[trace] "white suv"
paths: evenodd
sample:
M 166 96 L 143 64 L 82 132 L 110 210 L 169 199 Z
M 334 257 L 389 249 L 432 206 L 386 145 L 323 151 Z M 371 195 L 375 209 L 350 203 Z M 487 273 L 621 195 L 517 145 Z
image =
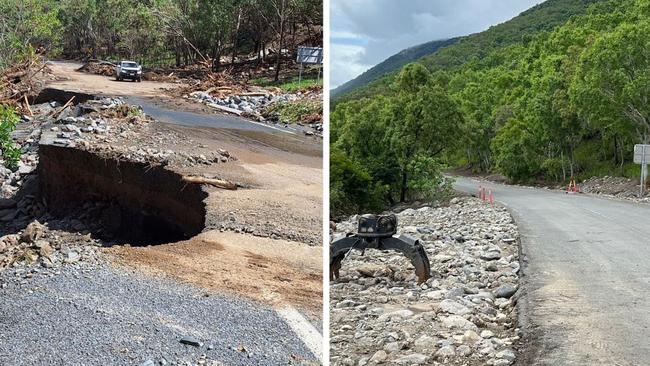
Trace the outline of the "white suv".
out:
M 142 67 L 133 61 L 122 61 L 117 64 L 115 69 L 116 73 L 116 80 L 120 81 L 124 79 L 130 79 L 134 81 L 141 82 L 142 76 Z

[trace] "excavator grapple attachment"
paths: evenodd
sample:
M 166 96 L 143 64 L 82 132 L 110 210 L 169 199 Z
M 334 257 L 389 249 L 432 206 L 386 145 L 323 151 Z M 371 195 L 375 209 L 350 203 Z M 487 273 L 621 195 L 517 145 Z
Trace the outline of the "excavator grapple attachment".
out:
M 393 215 L 382 216 L 370 215 L 362 215 L 359 220 L 359 228 L 357 234 L 351 233 L 344 237 L 333 241 L 330 245 L 330 281 L 339 278 L 339 271 L 341 267 L 341 262 L 350 251 L 354 249 L 359 250 L 363 252 L 367 249 L 392 250 L 400 252 L 410 260 L 415 269 L 416 275 L 418 279 L 418 283 L 424 283 L 430 276 L 430 263 L 426 252 L 417 239 L 404 234 L 397 236 L 394 235 L 397 227 L 397 218 Z

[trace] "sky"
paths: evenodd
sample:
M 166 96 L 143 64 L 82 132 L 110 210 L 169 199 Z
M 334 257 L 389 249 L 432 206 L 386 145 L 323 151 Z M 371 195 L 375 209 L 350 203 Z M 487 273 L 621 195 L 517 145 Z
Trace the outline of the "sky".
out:
M 544 0 L 330 0 L 331 36 L 331 73 L 330 86 L 334 88 L 357 76 L 378 63 L 406 48 L 431 41 L 466 35 L 482 31 L 512 18 Z

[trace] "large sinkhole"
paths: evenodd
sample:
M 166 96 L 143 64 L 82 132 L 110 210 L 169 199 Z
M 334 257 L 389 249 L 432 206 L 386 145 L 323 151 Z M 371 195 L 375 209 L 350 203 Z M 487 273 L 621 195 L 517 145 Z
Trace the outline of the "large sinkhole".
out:
M 128 243 L 134 245 L 150 245 L 174 242 L 189 238 L 201 232 L 205 225 L 206 209 L 204 201 L 208 195 L 199 185 L 185 183 L 180 174 L 160 166 L 108 157 L 101 154 L 69 147 L 58 146 L 41 141 L 39 149 L 39 175 L 40 193 L 47 205 L 49 214 L 60 217 L 69 217 L 72 212 L 83 218 L 94 235 L 114 243 Z

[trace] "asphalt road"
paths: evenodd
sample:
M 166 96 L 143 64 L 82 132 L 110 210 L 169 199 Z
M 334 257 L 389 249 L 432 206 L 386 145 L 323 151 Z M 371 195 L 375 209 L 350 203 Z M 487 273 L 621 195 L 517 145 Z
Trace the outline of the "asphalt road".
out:
M 59 80 L 47 83 L 49 87 L 72 92 L 80 92 L 100 96 L 120 96 L 125 98 L 132 104 L 141 105 L 146 113 L 162 121 L 189 126 L 200 126 L 234 130 L 254 131 L 272 134 L 302 135 L 303 131 L 299 126 L 285 127 L 270 125 L 227 114 L 220 114 L 212 113 L 208 115 L 197 113 L 178 111 L 172 108 L 167 108 L 163 105 L 151 103 L 147 98 L 158 98 L 165 95 L 164 90 L 177 88 L 179 84 L 161 82 L 145 81 L 139 83 L 127 81 L 116 81 L 114 77 L 90 74 L 76 71 L 83 64 L 67 61 L 47 61 L 53 73 Z
M 149 361 L 156 365 L 167 363 L 196 365 L 202 359 L 205 365 L 290 365 L 317 364 L 317 357 L 296 336 L 294 327 L 288 323 L 282 314 L 267 306 L 240 298 L 225 296 L 173 281 L 123 269 L 117 269 L 107 264 L 93 265 L 82 262 L 76 265 L 66 265 L 56 272 L 39 269 L 22 272 L 12 269 L 0 273 L 0 365 L 62 365 L 142 365 Z M 196 346 L 181 344 L 180 339 L 190 336 L 202 344 Z
M 648 365 L 650 361 L 650 344 L 646 337 L 650 327 L 650 206 L 584 195 L 568 195 L 562 192 L 502 185 L 458 177 L 456 184 L 457 190 L 476 194 L 480 185 L 492 190 L 496 201 L 509 207 L 520 229 L 523 265 L 522 291 L 519 303 L 521 322 L 529 343 L 518 361 L 518 365 Z
M 128 103 L 141 106 L 144 112 L 158 120 L 170 123 L 196 127 L 198 126 L 234 130 L 256 131 L 270 133 L 297 134 L 296 128 L 289 128 L 277 127 L 231 115 L 223 114 L 206 114 L 181 111 L 155 104 L 143 98 L 128 96 L 126 99 Z

